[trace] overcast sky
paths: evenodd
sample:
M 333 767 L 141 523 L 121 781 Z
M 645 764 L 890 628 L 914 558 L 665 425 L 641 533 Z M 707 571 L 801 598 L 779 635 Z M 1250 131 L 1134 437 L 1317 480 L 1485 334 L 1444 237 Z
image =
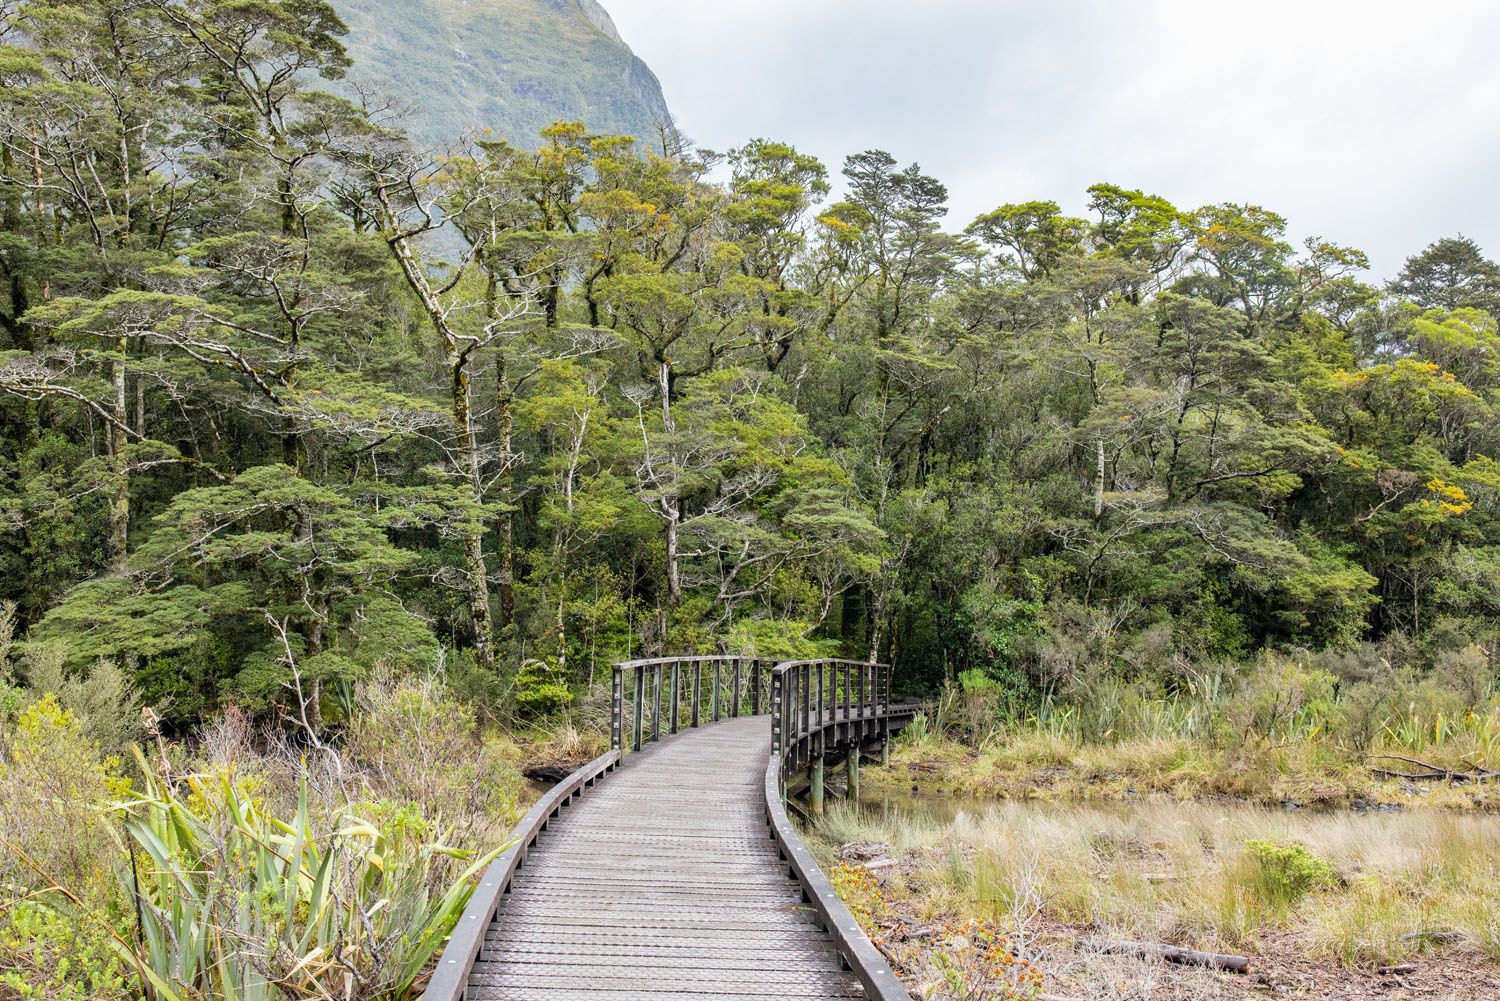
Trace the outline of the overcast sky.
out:
M 1441 236 L 1462 232 L 1500 258 L 1500 2 L 1486 0 L 1030 0 L 604 0 L 625 39 L 653 68 L 684 131 L 701 145 L 722 151 L 755 136 L 780 139 L 821 157 L 835 175 L 846 154 L 877 146 L 943 180 L 950 190 L 951 229 L 1002 203 L 1047 198 L 1083 215 L 1088 184 L 1105 180 L 1163 195 L 1184 208 L 1220 201 L 1256 202 L 1288 217 L 1294 238 L 1315 234 L 1368 251 L 1377 277 L 1389 276 L 1405 257 Z

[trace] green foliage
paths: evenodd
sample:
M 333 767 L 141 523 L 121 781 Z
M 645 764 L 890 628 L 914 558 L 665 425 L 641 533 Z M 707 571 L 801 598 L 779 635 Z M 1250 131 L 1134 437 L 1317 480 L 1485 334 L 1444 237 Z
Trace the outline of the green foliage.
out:
M 573 695 L 568 686 L 559 680 L 556 672 L 544 662 L 533 660 L 525 663 L 517 674 L 512 697 L 518 710 L 525 719 L 543 719 L 557 714 L 573 703 Z
M 1289 909 L 1311 892 L 1336 886 L 1341 882 L 1333 864 L 1313 854 L 1306 846 L 1298 844 L 1283 844 L 1266 840 L 1251 840 L 1246 843 L 1247 852 L 1256 865 L 1254 888 L 1263 901 L 1279 910 Z
M 293 817 L 283 820 L 267 814 L 231 774 L 191 778 L 187 797 L 149 777 L 141 793 L 118 807 L 127 833 L 143 860 L 139 885 L 144 943 L 138 956 L 158 994 L 173 1000 L 208 995 L 267 1000 L 289 996 L 343 996 L 400 1001 L 416 996 L 419 977 L 462 911 L 478 873 L 501 848 L 460 868 L 451 862 L 457 854 L 399 812 L 380 826 L 350 811 L 329 818 L 325 826 L 314 822 L 304 781 Z M 128 893 L 136 889 L 134 878 L 126 874 Z
M 669 651 L 891 658 L 904 694 L 941 696 L 946 720 L 978 740 L 1031 719 L 1051 731 L 1110 741 L 1155 731 L 1223 743 L 1247 732 L 1289 739 L 1324 732 L 1366 747 L 1411 703 L 1423 729 L 1487 712 L 1495 666 L 1458 651 L 1500 647 L 1500 455 L 1494 265 L 1468 240 L 1442 240 L 1413 258 L 1387 290 L 1362 284 L 1363 254 L 1321 239 L 1293 245 L 1288 220 L 1263 205 L 1178 206 L 1157 194 L 1100 182 L 1078 218 L 1044 197 L 1003 204 L 950 233 L 942 181 L 875 148 L 845 158 L 841 200 L 828 205 L 830 167 L 782 141 L 757 137 L 721 155 L 657 140 L 655 86 L 592 5 L 272 2 L 69 3 L 16 3 L 0 52 L 5 114 L 24 157 L 0 158 L 0 455 L 0 601 L 16 604 L 14 671 L 33 693 L 0 695 L 11 708 L 47 689 L 108 749 L 131 739 L 137 694 L 169 731 L 185 731 L 228 702 L 319 742 L 356 727 L 360 687 L 386 672 L 441 673 L 487 713 L 543 719 L 588 701 L 610 660 Z M 447 152 L 434 159 L 340 92 L 347 77 L 395 81 Z M 1414 650 L 1377 678 L 1362 650 L 1404 637 Z M 460 99 L 438 101 L 453 49 L 467 53 Z M 449 149 L 463 119 L 508 127 Z M 539 118 L 541 103 L 591 121 Z

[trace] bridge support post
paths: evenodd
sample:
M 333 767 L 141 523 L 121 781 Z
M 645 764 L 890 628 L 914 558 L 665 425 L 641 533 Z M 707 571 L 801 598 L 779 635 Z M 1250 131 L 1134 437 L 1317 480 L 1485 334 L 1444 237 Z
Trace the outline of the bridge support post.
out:
M 809 793 L 811 813 L 816 816 L 820 816 L 824 813 L 825 757 L 821 736 L 817 740 L 812 756 L 810 771 L 810 789 Z
M 890 726 L 890 720 L 887 718 L 882 720 L 881 727 L 881 733 L 882 737 L 881 746 L 881 763 L 882 767 L 889 767 L 890 763 L 890 747 L 891 743 Z
M 860 747 L 859 743 L 856 739 L 851 745 L 847 759 L 848 791 L 848 797 L 851 801 L 859 799 L 859 769 Z

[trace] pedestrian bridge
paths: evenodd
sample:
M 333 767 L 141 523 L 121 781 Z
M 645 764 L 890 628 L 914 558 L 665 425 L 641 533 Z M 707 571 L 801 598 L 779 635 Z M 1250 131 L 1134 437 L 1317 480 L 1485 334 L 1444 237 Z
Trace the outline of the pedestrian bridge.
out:
M 910 997 L 829 884 L 787 816 L 788 791 L 806 787 L 812 809 L 821 809 L 826 766 L 844 762 L 852 795 L 857 793 L 860 751 L 886 750 L 891 734 L 912 719 L 913 707 L 891 703 L 889 666 L 842 660 L 783 662 L 738 657 L 686 657 L 626 662 L 613 667 L 612 748 L 551 789 L 512 832 L 513 842 L 483 875 L 423 994 L 426 1001 L 746 1001 L 856 998 L 905 1001 Z

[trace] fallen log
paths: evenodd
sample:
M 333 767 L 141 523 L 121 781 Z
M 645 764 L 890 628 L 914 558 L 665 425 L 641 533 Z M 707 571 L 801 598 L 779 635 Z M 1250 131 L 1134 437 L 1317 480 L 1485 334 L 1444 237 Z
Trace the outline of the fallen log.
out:
M 1432 781 L 1475 782 L 1500 780 L 1500 771 L 1489 770 L 1472 765 L 1464 770 L 1449 769 L 1416 759 L 1399 755 L 1379 754 L 1372 757 L 1377 760 L 1387 760 L 1400 762 L 1423 770 L 1419 772 L 1405 772 L 1371 766 L 1372 773 L 1379 777 L 1415 781 Z
M 534 782 L 549 785 L 553 785 L 566 779 L 580 765 L 568 763 L 544 763 L 527 766 L 522 771 L 523 776 Z
M 1249 973 L 1249 958 L 1241 955 L 1211 953 L 1159 943 L 1087 939 L 1079 942 L 1079 948 L 1107 954 L 1128 955 L 1144 958 L 1156 958 L 1170 963 L 1222 970 L 1242 974 Z

